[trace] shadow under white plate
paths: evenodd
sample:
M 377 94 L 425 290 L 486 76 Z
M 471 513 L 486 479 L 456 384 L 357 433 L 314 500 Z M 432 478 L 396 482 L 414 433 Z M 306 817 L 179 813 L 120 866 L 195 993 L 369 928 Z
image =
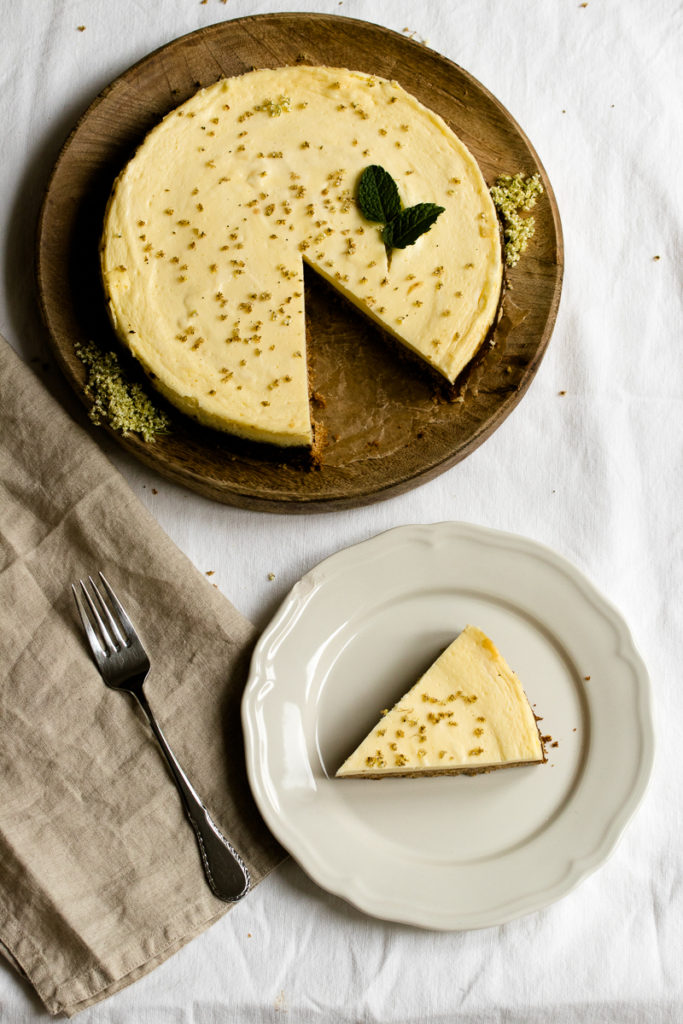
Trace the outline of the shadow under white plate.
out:
M 370 913 L 426 927 L 455 929 L 496 924 L 544 905 L 562 895 L 606 858 L 643 792 L 649 774 L 653 747 L 647 676 L 622 619 L 577 570 L 549 550 L 524 539 L 462 524 L 401 527 L 331 557 L 297 583 L 257 645 L 243 707 L 249 778 L 259 807 L 271 830 L 316 881 Z M 489 634 L 520 678 L 548 741 L 548 763 L 470 776 L 368 780 L 333 778 L 338 767 L 377 721 L 382 708 L 391 707 L 469 622 Z

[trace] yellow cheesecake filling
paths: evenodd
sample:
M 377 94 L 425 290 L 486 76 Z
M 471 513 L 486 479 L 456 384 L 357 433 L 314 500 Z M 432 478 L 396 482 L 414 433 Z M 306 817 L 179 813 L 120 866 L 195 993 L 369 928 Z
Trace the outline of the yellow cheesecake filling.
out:
M 387 776 L 451 774 L 482 771 L 514 765 L 540 763 L 545 757 L 535 717 L 519 680 L 491 640 L 479 629 L 470 625 L 453 642 L 409 691 L 381 719 L 336 773 L 337 777 L 360 777 L 375 778 Z
M 119 336 L 171 403 L 203 423 L 254 440 L 292 446 L 312 443 L 306 352 L 303 270 L 304 260 L 361 310 L 452 382 L 475 354 L 495 318 L 503 277 L 498 219 L 486 184 L 473 156 L 442 119 L 393 82 L 354 71 L 323 67 L 284 67 L 222 80 L 191 97 L 151 131 L 116 181 L 107 210 L 101 249 L 101 268 L 111 319 Z M 355 199 L 359 177 L 370 164 L 382 165 L 396 181 L 404 208 L 428 201 L 445 208 L 435 224 L 412 245 L 386 253 L 381 226 L 364 219 Z

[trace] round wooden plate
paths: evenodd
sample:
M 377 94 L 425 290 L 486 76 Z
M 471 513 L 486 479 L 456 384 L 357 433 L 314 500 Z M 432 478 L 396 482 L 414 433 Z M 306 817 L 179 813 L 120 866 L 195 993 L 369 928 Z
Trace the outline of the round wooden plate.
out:
M 136 436 L 113 435 L 129 452 L 167 477 L 209 497 L 241 507 L 278 512 L 315 512 L 363 505 L 404 492 L 448 469 L 480 445 L 515 407 L 530 384 L 550 338 L 559 303 L 563 262 L 561 226 L 552 188 L 528 139 L 502 105 L 466 72 L 442 56 L 401 35 L 378 26 L 343 17 L 294 13 L 261 15 L 217 24 L 175 40 L 136 64 L 100 94 L 79 121 L 64 146 L 52 174 L 42 208 L 38 231 L 37 276 L 42 311 L 59 364 L 84 403 L 85 372 L 73 345 L 93 338 L 103 349 L 119 348 L 106 314 L 99 274 L 98 246 L 105 205 L 114 179 L 145 135 L 168 112 L 204 85 L 251 69 L 305 63 L 347 67 L 393 79 L 445 119 L 475 155 L 489 185 L 502 173 L 540 172 L 546 192 L 535 207 L 536 233 L 525 256 L 509 274 L 502 315 L 493 337 L 459 379 L 458 401 L 435 401 L 433 382 L 401 357 L 372 324 L 341 300 L 313 273 L 306 274 L 306 304 L 315 419 L 325 426 L 328 438 L 320 470 L 282 461 L 283 454 L 201 427 L 173 410 L 173 432 L 148 445 Z

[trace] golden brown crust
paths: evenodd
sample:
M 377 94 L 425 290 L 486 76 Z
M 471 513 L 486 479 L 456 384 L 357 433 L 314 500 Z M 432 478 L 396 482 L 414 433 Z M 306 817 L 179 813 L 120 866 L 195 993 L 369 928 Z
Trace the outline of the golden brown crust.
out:
M 369 779 L 376 780 L 388 778 L 416 778 L 455 775 L 467 775 L 471 776 L 488 773 L 499 769 L 540 764 L 545 763 L 546 759 L 544 750 L 544 758 L 539 760 L 511 762 L 503 764 L 484 766 L 480 768 L 465 767 L 446 769 L 428 769 L 417 772 L 397 772 L 345 774 L 339 778 Z
M 540 743 L 543 757 L 542 758 L 542 763 L 546 763 L 548 759 L 547 755 L 546 742 L 553 737 L 546 737 L 542 735 L 538 723 L 542 720 L 542 716 L 538 716 L 532 709 L 532 712 L 538 733 Z

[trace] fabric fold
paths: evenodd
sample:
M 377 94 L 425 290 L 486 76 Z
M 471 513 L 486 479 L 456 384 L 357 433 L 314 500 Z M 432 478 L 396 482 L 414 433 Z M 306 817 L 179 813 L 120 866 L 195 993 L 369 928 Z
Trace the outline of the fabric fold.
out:
M 260 818 L 250 794 L 244 764 L 239 705 L 256 631 L 169 540 L 88 434 L 75 423 L 4 340 L 0 340 L 0 601 L 5 625 L 0 638 L 0 889 L 0 950 L 28 977 L 49 1012 L 71 1015 L 143 976 L 225 913 L 230 906 L 214 898 L 205 881 L 195 839 L 162 756 L 131 698 L 106 688 L 90 658 L 70 592 L 71 581 L 101 570 L 108 576 L 140 632 L 153 665 L 145 690 L 172 748 L 218 824 L 242 854 L 255 886 L 285 855 Z

